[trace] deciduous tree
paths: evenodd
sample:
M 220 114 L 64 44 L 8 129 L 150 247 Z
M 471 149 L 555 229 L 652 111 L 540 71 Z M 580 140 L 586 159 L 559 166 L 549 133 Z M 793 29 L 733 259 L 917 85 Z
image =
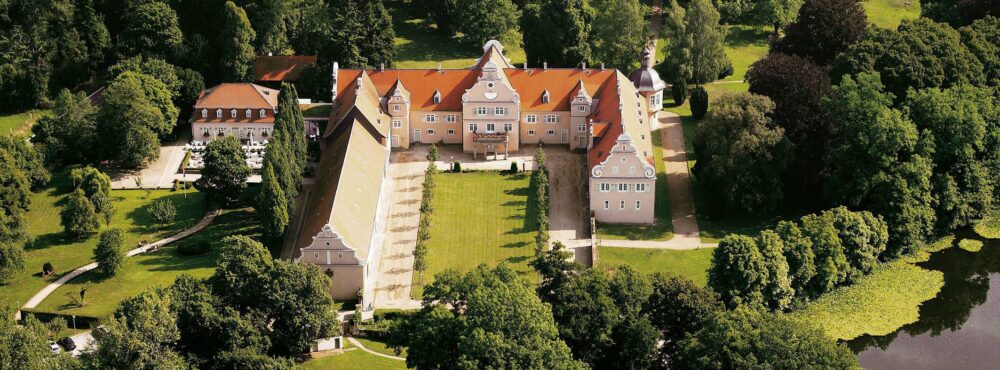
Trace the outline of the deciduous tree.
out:
M 97 110 L 83 92 L 74 94 L 64 88 L 56 97 L 51 115 L 42 117 L 32 127 L 32 142 L 37 145 L 47 161 L 52 164 L 67 164 L 88 162 L 99 158 L 95 149 L 97 134 Z
M 762 307 L 765 302 L 762 292 L 769 282 L 767 264 L 754 239 L 747 236 L 733 234 L 724 238 L 713 252 L 712 264 L 708 271 L 708 285 L 714 290 L 720 294 L 722 300 L 730 307 L 745 305 L 752 307 L 758 306 Z
M 511 0 L 482 0 L 480 1 L 457 1 L 454 14 L 456 30 L 464 34 L 463 41 L 469 45 L 481 46 L 491 39 L 498 40 L 507 47 L 517 47 L 521 45 L 521 35 L 518 28 L 521 13 Z
M 60 214 L 61 223 L 65 232 L 78 239 L 80 239 L 93 233 L 99 228 L 99 221 L 93 205 L 91 201 L 87 199 L 82 190 L 78 189 L 68 196 L 64 207 Z
M 652 291 L 645 308 L 653 326 L 659 330 L 663 341 L 658 351 L 658 357 L 653 368 L 660 369 L 670 369 L 679 344 L 689 333 L 694 333 L 701 329 L 705 322 L 715 315 L 726 310 L 719 298 L 718 294 L 709 289 L 697 287 L 693 282 L 684 278 L 675 277 L 657 273 L 652 276 Z
M 528 61 L 539 66 L 546 61 L 553 66 L 572 67 L 579 66 L 581 62 L 587 62 L 591 60 L 591 24 L 594 20 L 595 12 L 588 0 L 572 0 L 568 1 L 544 0 L 536 4 L 527 4 L 524 9 L 524 13 L 521 19 L 521 28 L 523 32 L 524 46 Z
M 607 66 L 625 71 L 630 71 L 639 65 L 642 51 L 646 44 L 647 34 L 646 24 L 643 12 L 638 0 L 595 0 L 593 4 L 595 13 L 590 40 L 592 47 L 592 58 L 595 63 L 605 63 Z
M 37 147 L 31 144 L 26 136 L 20 135 L 4 135 L 0 137 L 0 149 L 5 150 L 13 156 L 18 167 L 28 179 L 31 189 L 36 190 L 41 188 L 48 184 L 51 176 L 45 164 L 43 153 L 40 152 Z
M 166 3 L 158 1 L 147 1 L 128 6 L 128 10 L 123 12 L 125 28 L 118 37 L 118 52 L 120 56 L 125 57 L 136 55 L 144 55 L 172 58 L 179 50 L 183 42 L 183 35 L 180 29 L 177 14 Z
M 253 78 L 253 62 L 256 57 L 252 43 L 256 40 L 256 35 L 250 23 L 244 10 L 231 1 L 226 1 L 220 33 L 221 45 L 221 65 L 224 81 L 231 82 L 251 82 Z
M 252 170 L 246 163 L 246 156 L 238 139 L 234 135 L 211 141 L 207 146 L 204 155 L 205 165 L 201 175 L 195 184 L 210 197 L 219 201 L 230 202 L 236 200 L 242 195 L 246 188 L 246 182 Z
M 796 55 L 810 60 L 814 63 L 825 66 L 831 63 L 837 55 L 862 38 L 865 34 L 868 25 L 867 18 L 860 2 L 853 0 L 806 0 L 799 9 L 795 21 L 785 27 L 784 36 L 776 41 L 771 48 L 772 52 Z
M 101 275 L 105 277 L 110 277 L 115 275 L 123 268 L 127 257 L 124 242 L 124 234 L 122 230 L 117 228 L 107 230 L 103 231 L 100 235 L 98 243 L 94 251 L 94 258 L 98 263 L 96 270 Z
M 163 83 L 149 76 L 132 72 L 124 72 L 102 92 L 102 105 L 98 118 L 97 132 L 103 139 L 101 143 L 103 157 L 125 168 L 137 168 L 159 156 L 159 142 L 158 135 L 165 135 L 171 131 L 175 122 L 173 118 L 177 113 L 170 100 L 170 95 Z M 150 96 L 148 92 L 153 92 L 155 96 Z M 165 112 L 172 115 L 166 117 Z

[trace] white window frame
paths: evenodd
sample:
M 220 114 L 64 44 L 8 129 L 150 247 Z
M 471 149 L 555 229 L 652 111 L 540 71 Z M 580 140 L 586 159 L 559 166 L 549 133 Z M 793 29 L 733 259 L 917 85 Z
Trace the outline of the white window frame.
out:
M 394 119 L 393 118 L 392 123 L 393 128 L 402 128 L 402 120 L 400 119 Z
M 625 202 L 626 201 L 622 200 L 620 202 L 620 209 L 623 210 L 625 209 Z
M 544 120 L 545 118 L 545 123 L 550 124 L 554 124 L 559 123 L 559 116 L 554 114 L 547 114 L 549 115 L 545 115 Z
M 260 109 L 259 112 L 259 118 L 266 118 L 266 110 L 264 109 Z
M 494 111 L 494 115 L 497 116 L 504 116 L 506 113 L 506 108 L 504 107 L 496 107 Z
M 454 114 L 449 114 L 445 115 L 445 122 L 449 123 L 453 123 L 457 122 L 457 116 Z
M 504 123 L 504 132 L 509 132 L 513 131 L 513 124 L 511 123 Z
M 431 128 L 427 129 L 427 135 L 435 135 L 436 132 L 435 129 L 429 129 Z
M 435 114 L 425 114 L 423 118 L 425 123 L 436 123 L 437 121 L 437 115 Z
M 609 210 L 609 205 L 610 205 L 609 201 L 605 200 L 604 203 L 604 208 L 605 210 Z
M 477 132 L 478 130 L 478 124 L 476 123 L 470 123 L 469 126 L 469 131 L 472 132 Z
M 586 106 L 584 105 L 578 105 L 578 112 L 586 112 Z
M 398 104 L 394 104 L 393 107 L 393 111 L 395 112 L 399 112 L 400 110 L 400 105 Z
M 246 118 L 253 118 L 252 109 L 247 108 L 245 111 Z
M 527 135 L 530 136 L 535 136 L 535 130 L 527 130 Z
M 219 109 L 216 109 L 216 118 L 222 118 L 223 112 L 221 108 L 217 108 Z
M 555 130 L 549 130 L 546 132 L 547 136 L 555 136 Z
M 637 211 L 641 209 L 641 202 L 640 200 L 636 200 L 636 203 L 635 210 L 637 210 Z
M 237 118 L 238 113 L 237 109 L 232 109 L 231 108 L 230 113 L 231 118 Z
M 609 183 L 600 183 L 599 186 L 599 191 L 602 192 L 610 192 L 611 190 L 611 184 Z
M 639 183 L 635 185 L 635 192 L 646 192 L 646 184 L 642 183 Z
M 628 192 L 629 190 L 629 184 L 627 183 L 619 183 L 618 186 L 618 191 L 621 192 Z
M 491 132 L 489 133 L 496 132 L 496 128 L 495 123 L 486 123 L 486 132 Z
M 529 114 L 525 116 L 525 119 L 526 123 L 532 123 L 530 124 L 538 123 L 538 115 L 534 114 Z
M 476 107 L 475 110 L 475 114 L 478 116 L 483 116 L 487 115 L 487 109 L 488 108 L 480 106 L 482 107 Z
M 453 135 L 455 134 L 455 130 L 453 129 L 448 129 L 447 132 L 448 135 Z
M 202 118 L 207 118 L 208 116 L 208 111 L 207 109 L 203 109 L 202 108 L 201 113 Z
M 582 133 L 586 131 L 586 124 L 578 124 L 578 130 L 576 130 L 580 133 Z

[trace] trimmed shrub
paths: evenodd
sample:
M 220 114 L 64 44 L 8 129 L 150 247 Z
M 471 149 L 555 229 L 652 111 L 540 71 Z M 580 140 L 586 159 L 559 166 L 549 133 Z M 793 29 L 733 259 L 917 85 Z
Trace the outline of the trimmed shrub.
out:
M 460 161 L 455 161 L 454 163 L 453 172 L 460 173 L 462 172 L 462 169 Z
M 686 100 L 688 95 L 687 83 L 682 80 L 676 82 L 672 85 L 671 90 L 672 96 L 674 100 L 675 106 L 679 106 L 683 104 Z
M 718 77 L 719 81 L 734 74 L 734 68 L 731 62 L 727 59 L 725 64 L 720 71 Z
M 200 255 L 208 252 L 211 248 L 211 244 L 206 241 L 202 241 L 198 242 L 190 243 L 185 243 L 181 244 L 178 248 L 178 252 L 183 255 Z
M 47 276 L 50 275 L 55 272 L 54 266 L 49 262 L 45 262 L 42 268 L 42 272 L 43 276 Z
M 701 86 L 697 86 L 691 90 L 690 102 L 692 114 L 695 119 L 699 120 L 703 118 L 707 112 L 709 103 L 707 91 Z
M 520 171 L 519 170 L 517 163 L 518 162 L 512 161 L 510 167 L 509 171 L 512 173 L 516 173 Z

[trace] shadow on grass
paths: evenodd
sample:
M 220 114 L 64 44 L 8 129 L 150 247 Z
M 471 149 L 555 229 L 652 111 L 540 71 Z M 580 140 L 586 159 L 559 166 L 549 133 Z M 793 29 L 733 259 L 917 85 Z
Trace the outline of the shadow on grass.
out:
M 405 43 L 396 45 L 397 60 L 406 61 L 429 62 L 456 59 L 465 59 L 476 58 L 480 56 L 476 53 L 477 49 L 463 46 L 459 38 L 448 35 L 438 30 L 436 26 L 428 19 L 421 18 L 419 14 L 414 11 L 419 7 L 411 1 L 396 0 L 388 2 L 387 6 L 393 19 L 393 27 L 397 37 L 410 41 Z M 432 44 L 435 47 L 427 47 Z
M 771 32 L 764 28 L 745 26 L 735 26 L 730 26 L 724 40 L 726 46 L 733 47 L 748 46 L 752 45 L 757 46 L 764 46 L 768 45 L 769 39 Z

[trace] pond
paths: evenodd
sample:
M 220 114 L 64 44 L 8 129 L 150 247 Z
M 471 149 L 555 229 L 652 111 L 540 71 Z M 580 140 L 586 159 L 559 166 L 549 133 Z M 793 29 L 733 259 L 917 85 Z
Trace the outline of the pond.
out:
M 862 367 L 874 370 L 903 369 L 909 370 L 924 369 L 987 369 L 1000 367 L 1000 289 L 991 290 L 991 286 L 995 284 L 1000 288 L 1000 240 L 991 240 L 978 252 L 974 253 L 955 247 L 934 254 L 922 267 L 943 272 L 945 284 L 939 295 L 921 305 L 919 320 L 885 336 L 862 336 L 847 343 L 857 353 Z

